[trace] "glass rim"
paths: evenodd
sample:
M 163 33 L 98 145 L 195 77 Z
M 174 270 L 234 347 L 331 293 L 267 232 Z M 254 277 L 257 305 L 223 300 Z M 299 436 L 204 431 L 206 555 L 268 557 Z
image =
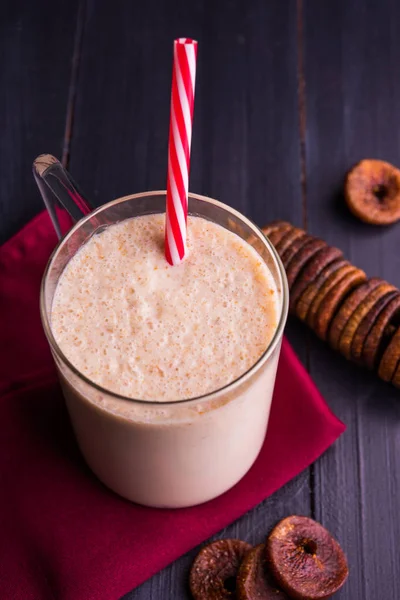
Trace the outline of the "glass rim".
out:
M 234 380 L 217 389 L 202 395 L 194 397 L 167 401 L 138 399 L 122 395 L 103 387 L 90 379 L 75 367 L 65 355 L 56 340 L 51 330 L 50 317 L 47 313 L 45 299 L 46 283 L 54 262 L 62 248 L 76 231 L 86 222 L 98 214 L 109 208 L 133 199 L 159 195 L 166 195 L 166 190 L 158 190 L 127 195 L 113 200 L 102 205 L 80 219 L 71 228 L 59 241 L 52 253 L 48 261 L 41 281 L 40 294 L 40 311 L 43 328 L 51 349 L 62 363 L 71 370 L 73 374 L 100 393 L 108 395 L 118 400 L 126 401 L 148 406 L 170 406 L 210 400 L 224 393 L 232 391 L 251 378 L 267 361 L 274 351 L 282 337 L 288 314 L 289 300 L 289 290 L 285 271 L 279 255 L 273 245 L 258 226 L 237 210 L 221 202 L 209 197 L 189 192 L 188 197 L 214 205 L 237 217 L 249 227 L 267 248 L 272 258 L 279 275 L 282 298 L 278 323 L 275 331 L 267 347 L 257 361 L 246 371 Z

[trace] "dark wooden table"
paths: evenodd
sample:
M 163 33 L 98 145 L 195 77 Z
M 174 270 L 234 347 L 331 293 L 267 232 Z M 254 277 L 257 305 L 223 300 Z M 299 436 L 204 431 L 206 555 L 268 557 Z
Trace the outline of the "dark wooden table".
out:
M 400 4 L 394 0 L 258 0 L 126 1 L 100 2 L 84 0 L 20 2 L 7 0 L 2 6 L 0 33 L 0 229 L 2 242 L 43 207 L 31 175 L 31 162 L 38 153 L 47 152 L 60 156 L 95 204 L 130 193 L 165 188 L 172 39 L 184 35 L 199 39 L 197 90 L 192 155 L 191 190 L 217 198 L 235 207 L 261 225 L 275 218 L 286 218 L 342 248 L 349 259 L 367 271 L 400 286 L 400 225 L 382 229 L 366 226 L 352 218 L 343 207 L 341 191 L 344 172 L 362 157 L 377 157 L 400 164 L 400 37 L 398 31 Z M 238 536 L 254 543 L 262 540 L 273 523 L 292 512 L 314 516 L 334 533 L 347 552 L 350 568 L 349 582 L 337 596 L 342 600 L 398 600 L 400 596 L 400 393 L 340 358 L 297 323 L 289 323 L 287 334 L 331 407 L 347 426 L 347 432 L 317 463 L 220 535 Z M 187 572 L 196 549 L 125 597 L 129 599 L 187 599 Z

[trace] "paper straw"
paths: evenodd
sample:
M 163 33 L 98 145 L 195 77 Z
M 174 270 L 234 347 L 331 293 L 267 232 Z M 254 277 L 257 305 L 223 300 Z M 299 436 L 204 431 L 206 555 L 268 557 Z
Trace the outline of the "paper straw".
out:
M 194 100 L 197 50 L 197 41 L 185 38 L 181 38 L 174 41 L 174 53 L 170 118 L 166 212 L 165 245 L 165 256 L 170 265 L 177 265 L 184 259 L 186 252 L 186 234 L 188 203 L 188 185 L 190 161 L 190 154 Z

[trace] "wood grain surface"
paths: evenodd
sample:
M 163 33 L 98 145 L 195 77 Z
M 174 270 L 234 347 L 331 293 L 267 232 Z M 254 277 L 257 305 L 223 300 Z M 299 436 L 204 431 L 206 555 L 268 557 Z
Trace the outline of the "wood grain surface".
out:
M 400 77 L 400 40 L 397 30 L 400 5 L 393 0 L 372 3 L 359 0 L 237 0 L 149 1 L 145 2 L 74 0 L 57 2 L 57 10 L 49 0 L 6 2 L 0 25 L 0 162 L 0 241 L 5 240 L 42 208 L 31 174 L 31 162 L 38 153 L 49 152 L 62 158 L 95 205 L 129 193 L 165 188 L 166 175 L 172 39 L 184 35 L 199 39 L 198 69 L 190 187 L 193 191 L 216 197 L 245 213 L 259 225 L 276 218 L 287 219 L 343 249 L 347 258 L 367 271 L 400 286 L 399 226 L 377 228 L 360 223 L 345 210 L 341 192 L 344 173 L 357 160 L 372 156 L 400 164 Z M 347 425 L 347 432 L 317 463 L 216 537 L 240 537 L 254 544 L 262 540 L 275 522 L 290 513 L 310 514 L 327 526 L 343 545 L 350 562 L 350 581 L 336 597 L 341 600 L 400 599 L 400 517 L 400 413 L 399 392 L 339 357 L 296 322 L 290 322 L 286 333 L 331 407 Z M 124 600 L 188 600 L 187 576 L 196 548 L 126 596 Z
M 344 208 L 341 191 L 343 176 L 347 169 L 364 157 L 379 158 L 400 164 L 400 140 L 397 131 L 400 120 L 400 85 L 395 66 L 400 61 L 400 42 L 394 24 L 400 7 L 393 2 L 373 3 L 360 0 L 329 2 L 304 2 L 304 58 L 306 90 L 306 165 L 308 226 L 311 232 L 342 248 L 346 256 L 370 276 L 377 275 L 400 287 L 399 225 L 387 228 L 367 226 L 351 216 Z M 313 338 L 310 353 L 310 372 L 316 383 L 336 413 L 347 424 L 347 432 L 315 466 L 315 516 L 339 537 L 347 553 L 351 567 L 349 581 L 337 598 L 375 600 L 387 597 L 400 598 L 400 554 L 397 541 L 400 535 L 400 414 L 399 391 L 380 381 L 373 375 L 350 364 Z
M 38 0 L 34 2 L 18 2 L 7 0 L 2 3 L 0 25 L 0 171 L 0 243 L 5 241 L 42 208 L 43 204 L 32 177 L 31 166 L 34 158 L 40 153 L 49 152 L 61 157 L 63 144 L 78 5 L 77 0 L 60 2 L 56 11 L 51 0 Z

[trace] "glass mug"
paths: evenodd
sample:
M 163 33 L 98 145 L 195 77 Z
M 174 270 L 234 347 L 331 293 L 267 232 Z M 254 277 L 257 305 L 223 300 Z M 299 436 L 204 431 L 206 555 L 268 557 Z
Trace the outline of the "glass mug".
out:
M 105 204 L 78 221 L 59 243 L 49 261 L 42 281 L 40 305 L 42 322 L 56 365 L 74 431 L 81 451 L 88 465 L 103 483 L 120 495 L 134 502 L 148 506 L 176 508 L 199 504 L 214 498 L 231 488 L 246 474 L 258 456 L 265 438 L 282 338 L 288 310 L 288 286 L 282 263 L 270 242 L 252 222 L 235 210 L 213 199 L 189 193 L 190 214 L 208 219 L 235 233 L 252 245 L 269 268 L 275 281 L 279 297 L 279 321 L 274 336 L 261 358 L 243 375 L 221 389 L 197 398 L 167 402 L 142 401 L 121 396 L 99 386 L 80 373 L 66 357 L 55 340 L 51 328 L 51 308 L 58 280 L 68 262 L 91 236 L 97 234 L 110 224 L 141 215 L 165 212 L 166 197 L 164 190 L 127 196 Z

